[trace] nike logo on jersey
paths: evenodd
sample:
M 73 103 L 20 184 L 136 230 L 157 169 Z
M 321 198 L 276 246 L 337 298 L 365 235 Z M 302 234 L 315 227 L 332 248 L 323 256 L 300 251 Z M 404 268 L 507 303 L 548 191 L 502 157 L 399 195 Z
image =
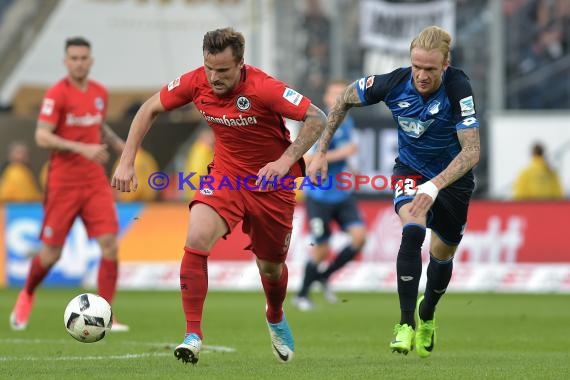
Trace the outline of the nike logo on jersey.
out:
M 414 277 L 412 276 L 400 276 L 400 279 L 405 282 L 408 282 L 414 279 Z

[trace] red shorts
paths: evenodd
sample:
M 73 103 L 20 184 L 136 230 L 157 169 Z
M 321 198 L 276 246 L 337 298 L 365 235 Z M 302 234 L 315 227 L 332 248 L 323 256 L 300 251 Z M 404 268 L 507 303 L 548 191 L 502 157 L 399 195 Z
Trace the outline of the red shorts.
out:
M 291 190 L 280 190 L 267 192 L 259 191 L 251 191 L 246 189 L 236 190 L 237 187 L 219 186 L 221 174 L 212 171 L 209 175 L 214 177 L 213 190 L 208 191 L 198 190 L 190 204 L 190 209 L 195 202 L 206 204 L 213 208 L 226 221 L 230 233 L 240 221 L 243 221 L 242 231 L 250 237 L 251 245 L 246 249 L 251 249 L 258 259 L 278 263 L 285 262 L 288 252 L 292 229 L 293 216 L 295 207 L 295 192 Z
M 111 188 L 109 183 L 105 182 L 97 185 L 87 185 L 83 187 L 74 186 L 70 187 L 63 186 L 49 187 L 44 202 L 44 220 L 40 236 L 41 240 L 47 245 L 62 247 L 67 236 L 77 216 L 81 218 L 85 226 L 89 238 L 94 238 L 105 234 L 118 232 L 118 220 Z

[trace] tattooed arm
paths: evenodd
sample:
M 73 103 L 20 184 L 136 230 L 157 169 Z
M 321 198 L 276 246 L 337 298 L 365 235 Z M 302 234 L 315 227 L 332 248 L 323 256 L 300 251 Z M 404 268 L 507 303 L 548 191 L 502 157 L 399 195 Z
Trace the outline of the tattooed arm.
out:
M 431 180 L 417 187 L 416 195 L 411 204 L 410 215 L 416 217 L 421 216 L 425 216 L 437 196 L 438 191 L 448 186 L 464 175 L 478 163 L 480 156 L 480 141 L 478 128 L 460 129 L 457 133 L 462 150 L 450 163 L 444 170 Z
M 334 105 L 327 116 L 327 124 L 322 134 L 316 151 L 311 160 L 307 173 L 313 183 L 317 184 L 320 182 L 316 176 L 326 177 L 328 171 L 328 167 L 326 155 L 329 146 L 333 136 L 344 119 L 350 108 L 355 107 L 362 106 L 357 90 L 357 82 L 354 82 L 347 86 L 343 94 L 338 97 Z
M 457 132 L 459 142 L 462 148 L 460 152 L 441 173 L 431 180 L 436 185 L 438 189 L 444 188 L 451 184 L 464 175 L 470 170 L 476 166 L 479 161 L 480 155 L 480 147 L 479 128 L 468 128 L 466 129 L 462 129 Z
M 301 128 L 298 136 L 295 140 L 285 151 L 278 160 L 269 163 L 257 172 L 258 179 L 257 184 L 261 183 L 263 178 L 275 178 L 280 179 L 288 173 L 292 165 L 300 159 L 311 147 L 317 140 L 326 126 L 326 116 L 324 112 L 311 103 L 308 109 L 303 120 L 304 124 Z
M 283 156 L 289 157 L 291 161 L 291 165 L 299 160 L 314 144 L 322 133 L 326 125 L 327 118 L 324 112 L 320 109 L 312 104 L 311 104 L 305 115 L 303 126 L 300 129 L 299 135 L 283 154 Z
M 354 82 L 347 86 L 343 94 L 337 98 L 335 104 L 327 116 L 327 125 L 319 141 L 318 152 L 326 153 L 327 151 L 333 136 L 344 119 L 350 108 L 362 105 L 356 88 L 357 82 Z

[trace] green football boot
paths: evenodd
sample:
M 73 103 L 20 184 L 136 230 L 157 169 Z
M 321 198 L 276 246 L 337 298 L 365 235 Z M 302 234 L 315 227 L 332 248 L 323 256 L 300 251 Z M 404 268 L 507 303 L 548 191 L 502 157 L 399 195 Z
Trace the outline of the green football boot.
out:
M 419 316 L 419 311 L 421 303 L 425 297 L 423 295 L 418 298 L 416 306 L 416 312 L 417 329 L 415 339 L 416 350 L 418 354 L 421 358 L 426 358 L 430 356 L 433 349 L 435 345 L 436 338 L 435 329 L 435 316 L 433 320 L 423 321 Z
M 409 351 L 413 350 L 414 346 L 414 338 L 415 334 L 414 330 L 410 325 L 406 324 L 396 324 L 394 330 L 395 338 L 391 341 L 390 346 L 392 352 L 402 353 L 405 355 L 407 355 Z

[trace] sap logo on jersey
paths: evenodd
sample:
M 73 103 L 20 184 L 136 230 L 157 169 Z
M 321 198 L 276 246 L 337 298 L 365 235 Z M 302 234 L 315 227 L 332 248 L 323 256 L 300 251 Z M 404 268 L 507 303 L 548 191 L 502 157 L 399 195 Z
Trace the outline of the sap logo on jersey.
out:
M 300 103 L 303 97 L 302 95 L 294 90 L 287 87 L 286 86 L 283 96 L 285 99 L 296 106 L 298 106 Z
M 417 119 L 398 116 L 398 123 L 401 128 L 408 136 L 416 138 L 420 137 L 434 121 L 434 119 L 430 119 L 425 121 L 421 121 Z

